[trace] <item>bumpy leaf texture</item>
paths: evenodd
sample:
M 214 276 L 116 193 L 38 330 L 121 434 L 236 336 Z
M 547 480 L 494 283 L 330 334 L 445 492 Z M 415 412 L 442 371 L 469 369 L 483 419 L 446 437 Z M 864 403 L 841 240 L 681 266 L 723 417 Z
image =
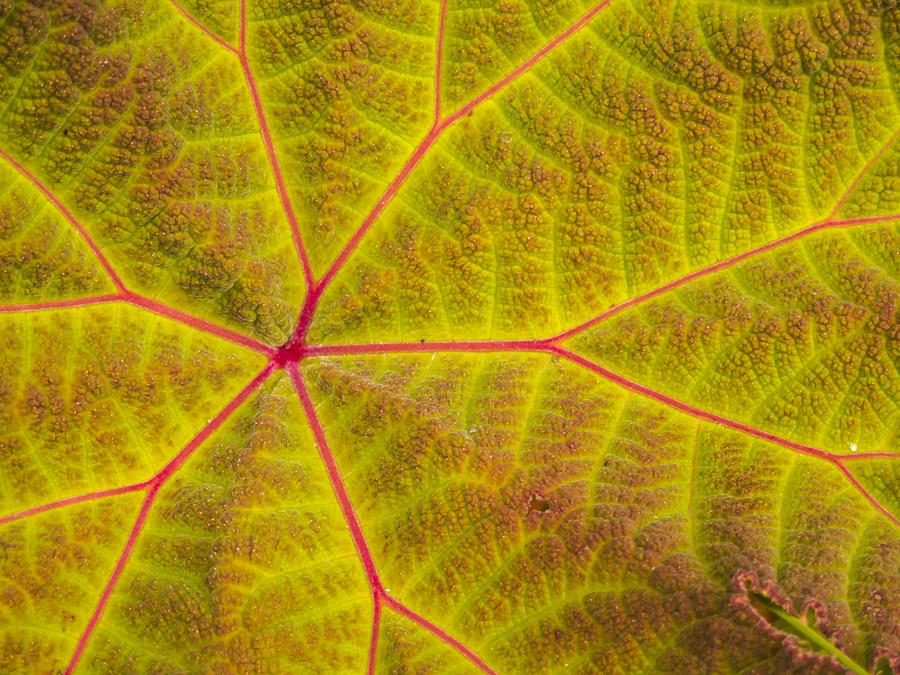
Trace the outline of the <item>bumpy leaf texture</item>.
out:
M 900 4 L 882 0 L 0 0 L 0 671 L 38 673 L 464 673 L 888 673 L 900 666 L 900 130 Z

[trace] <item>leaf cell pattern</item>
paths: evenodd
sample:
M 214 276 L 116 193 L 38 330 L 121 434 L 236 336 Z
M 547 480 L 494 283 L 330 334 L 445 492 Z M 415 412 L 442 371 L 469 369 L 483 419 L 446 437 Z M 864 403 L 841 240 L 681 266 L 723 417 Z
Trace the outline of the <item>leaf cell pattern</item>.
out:
M 0 5 L 0 639 L 3 672 L 710 672 L 879 672 L 899 667 L 900 448 L 900 268 L 900 12 L 894 4 L 854 0 L 787 2 L 564 0 L 340 2 L 261 0 L 11 0 Z

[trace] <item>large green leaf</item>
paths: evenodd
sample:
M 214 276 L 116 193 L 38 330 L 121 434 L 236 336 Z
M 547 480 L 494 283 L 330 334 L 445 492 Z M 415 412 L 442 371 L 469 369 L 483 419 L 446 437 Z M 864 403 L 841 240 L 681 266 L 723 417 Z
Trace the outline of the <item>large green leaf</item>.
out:
M 900 670 L 900 392 L 900 6 L 891 0 L 784 2 L 588 0 L 0 0 L 0 671 L 15 673 L 359 672 L 884 673 Z

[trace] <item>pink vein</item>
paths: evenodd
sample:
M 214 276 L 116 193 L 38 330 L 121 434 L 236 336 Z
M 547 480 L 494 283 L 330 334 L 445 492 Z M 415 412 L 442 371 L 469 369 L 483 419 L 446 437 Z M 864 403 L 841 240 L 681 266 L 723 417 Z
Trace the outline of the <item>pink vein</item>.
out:
M 0 517 L 0 525 L 38 514 L 64 507 L 85 502 L 143 490 L 149 485 L 149 480 L 136 484 L 74 496 L 58 500 Z
M 71 299 L 7 305 L 0 306 L 0 313 L 29 312 L 59 309 L 75 308 L 107 303 L 120 302 L 149 311 L 200 331 L 208 333 L 240 345 L 270 357 L 274 357 L 278 350 L 259 341 L 219 325 L 207 321 L 167 305 L 132 292 L 127 291 L 121 294 L 110 294 Z
M 900 520 L 884 507 L 856 478 L 839 458 L 831 458 L 831 463 L 842 472 L 845 477 L 862 496 L 877 510 L 897 526 L 900 527 Z
M 290 226 L 296 250 L 302 266 L 308 294 L 314 284 L 314 280 L 308 254 L 303 241 L 298 222 L 289 194 L 272 138 L 255 77 L 254 76 L 248 59 L 246 35 L 247 31 L 246 0 L 241 0 L 240 7 L 239 49 L 238 54 L 243 73 L 251 96 L 269 162 L 283 209 Z
M 322 294 L 357 247 L 375 221 L 393 199 L 400 188 L 428 150 L 446 129 L 528 71 L 557 47 L 583 27 L 598 13 L 609 4 L 610 0 L 605 0 L 596 5 L 517 67 L 458 110 L 435 124 L 412 153 L 385 190 L 383 194 L 316 286 L 313 292 L 308 294 L 307 301 L 302 311 L 297 333 L 304 335 L 311 321 L 313 312 Z
M 896 525 L 900 526 L 900 520 L 879 503 L 852 475 L 844 465 L 842 457 L 825 451 L 791 441 L 754 427 L 710 412 L 690 405 L 644 385 L 639 384 L 571 351 L 551 344 L 547 350 L 600 375 L 611 382 L 675 409 L 700 419 L 714 423 L 778 445 L 802 454 L 818 458 L 836 466 L 859 492 L 878 510 Z
M 369 654 L 367 672 L 368 675 L 374 675 L 377 667 L 377 653 L 381 620 L 382 606 L 381 596 L 376 593 L 375 597 L 373 619 L 372 629 L 370 641 Z
M 630 308 L 681 286 L 694 280 L 732 266 L 749 258 L 797 240 L 824 229 L 847 227 L 864 224 L 890 221 L 900 219 L 900 214 L 842 219 L 836 219 L 836 215 L 861 182 L 900 136 L 898 129 L 879 149 L 860 171 L 849 187 L 840 197 L 826 220 L 812 225 L 785 237 L 781 238 L 691 273 L 648 292 L 630 299 L 603 312 L 597 316 L 556 336 L 554 340 L 564 340 L 592 327 Z
M 198 432 L 182 450 L 152 478 L 151 482 L 163 483 L 174 474 L 203 442 L 222 425 L 239 406 L 243 404 L 250 395 L 259 388 L 277 367 L 274 361 L 270 361 L 206 426 Z
M 259 341 L 219 325 L 194 316 L 159 302 L 131 292 L 128 292 L 121 296 L 121 300 L 131 305 L 142 308 L 194 328 L 201 331 L 206 332 L 230 341 L 271 357 L 275 355 L 276 349 Z
M 369 343 L 359 344 L 306 345 L 306 355 L 311 357 L 315 356 L 398 353 L 464 352 L 532 351 L 547 351 L 547 341 L 537 340 L 496 340 L 492 341 L 466 341 Z
M 276 351 L 265 344 L 226 328 L 201 319 L 157 301 L 145 297 L 128 289 L 82 224 L 65 206 L 53 192 L 22 165 L 0 148 L 0 155 L 24 177 L 32 183 L 72 226 L 89 247 L 119 291 L 115 294 L 108 294 L 84 298 L 11 305 L 0 307 L 0 312 L 33 311 L 84 306 L 107 302 L 120 301 L 146 309 L 192 327 L 218 336 L 270 356 Z
M 317 304 L 323 293 L 364 237 L 372 225 L 392 200 L 409 175 L 421 160 L 431 146 L 438 138 L 445 127 L 439 124 L 431 130 L 415 149 L 388 186 L 380 198 L 324 275 L 307 296 L 298 325 L 300 337 L 303 336 L 308 328 Z
M 436 62 L 434 80 L 434 120 L 433 124 L 435 127 L 440 123 L 441 115 L 441 94 L 442 78 L 444 42 L 447 8 L 448 0 L 442 0 L 440 9 L 439 24 L 436 43 Z
M 891 460 L 896 459 L 900 459 L 900 452 L 867 452 L 865 453 L 858 453 L 843 455 L 840 456 L 843 461 L 868 460 L 871 459 L 887 459 Z
M 800 453 L 831 461 L 834 456 L 830 453 L 782 438 L 773 434 L 696 407 L 626 378 L 580 355 L 561 347 L 550 345 L 546 351 L 558 355 L 602 376 L 606 379 L 632 391 L 654 400 L 667 406 L 701 419 L 742 432 L 749 435 L 777 444 Z
M 77 644 L 74 652 L 65 671 L 65 675 L 70 675 L 74 672 L 89 641 L 95 629 L 101 618 L 110 597 L 128 561 L 145 523 L 150 509 L 158 492 L 159 484 L 154 484 L 149 489 L 122 552 L 117 561 L 114 569 L 102 591 L 100 598 Z
M 173 5 L 182 15 L 190 23 L 209 37 L 224 49 L 236 55 L 238 50 L 212 30 L 205 25 L 191 14 L 178 0 L 169 0 Z
M 609 5 L 611 0 L 604 0 L 589 10 L 576 21 L 531 56 L 525 61 L 479 95 L 464 105 L 454 113 L 444 120 L 443 124 L 447 126 L 471 112 L 479 105 L 492 97 L 498 92 L 532 68 L 557 47 L 582 28 L 602 10 Z
M 582 332 L 628 309 L 685 285 L 695 280 L 733 266 L 748 259 L 806 237 L 822 230 L 844 228 L 867 224 L 900 220 L 900 213 L 890 215 L 863 217 L 822 222 L 814 224 L 784 237 L 780 238 L 690 273 L 647 292 L 612 307 L 590 319 L 553 337 L 553 341 L 562 341 Z
M 485 673 L 495 675 L 495 672 L 470 649 L 445 631 L 390 596 L 384 595 L 384 603 L 396 611 L 424 628 L 463 655 L 472 663 Z
M 382 587 L 374 561 L 332 452 L 305 383 L 295 362 L 286 367 L 302 405 L 311 428 L 334 493 L 346 521 L 350 529 L 351 535 L 373 593 L 377 593 Z
M 150 510 L 160 489 L 190 457 L 202 443 L 224 423 L 234 412 L 268 377 L 275 368 L 275 362 L 271 362 L 248 384 L 199 432 L 188 443 L 180 452 L 149 480 L 144 483 L 126 488 L 119 488 L 119 493 L 146 489 L 147 493 L 125 545 L 112 573 L 107 581 L 91 616 L 79 639 L 65 673 L 69 675 L 74 672 L 104 612 L 110 598 L 125 568 L 146 522 Z M 76 503 L 77 498 L 71 498 L 67 503 Z M 97 492 L 85 497 L 97 498 Z
M 104 295 L 92 296 L 81 298 L 76 298 L 61 300 L 54 300 L 31 303 L 15 304 L 0 306 L 0 313 L 24 312 L 41 311 L 55 309 L 73 308 L 121 301 L 123 296 L 116 294 L 106 294 Z
M 381 582 L 374 560 L 335 459 L 305 382 L 299 370 L 297 362 L 285 365 L 298 395 L 311 428 L 334 493 L 350 531 L 359 558 L 364 568 L 373 597 L 374 606 L 372 635 L 370 644 L 368 673 L 373 673 L 376 656 L 382 604 L 389 606 L 421 625 L 437 637 L 455 649 L 462 655 L 486 673 L 493 673 L 474 652 L 444 631 L 406 607 L 389 595 Z
M 47 200 L 51 202 L 58 211 L 71 225 L 90 249 L 117 289 L 121 292 L 125 292 L 126 288 L 122 280 L 113 268 L 97 244 L 82 225 L 62 202 L 52 193 L 48 187 L 26 168 L 7 153 L 0 148 L 0 156 L 42 193 Z
M 828 217 L 828 221 L 834 219 L 847 200 L 854 192 L 863 179 L 869 174 L 871 170 L 882 158 L 889 148 L 893 146 L 900 134 L 900 128 L 891 135 L 891 137 L 880 148 L 857 175 L 851 184 L 839 199 Z

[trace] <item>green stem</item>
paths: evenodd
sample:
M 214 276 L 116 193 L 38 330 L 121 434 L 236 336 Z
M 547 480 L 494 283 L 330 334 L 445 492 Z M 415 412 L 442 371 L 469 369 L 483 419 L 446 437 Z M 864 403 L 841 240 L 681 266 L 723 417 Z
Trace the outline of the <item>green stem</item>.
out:
M 769 598 L 757 593 L 751 593 L 750 598 L 752 603 L 765 619 L 778 630 L 798 637 L 807 642 L 814 651 L 830 655 L 836 658 L 839 663 L 858 675 L 869 675 L 869 671 L 841 650 L 831 642 L 815 628 L 799 618 L 789 613 Z

